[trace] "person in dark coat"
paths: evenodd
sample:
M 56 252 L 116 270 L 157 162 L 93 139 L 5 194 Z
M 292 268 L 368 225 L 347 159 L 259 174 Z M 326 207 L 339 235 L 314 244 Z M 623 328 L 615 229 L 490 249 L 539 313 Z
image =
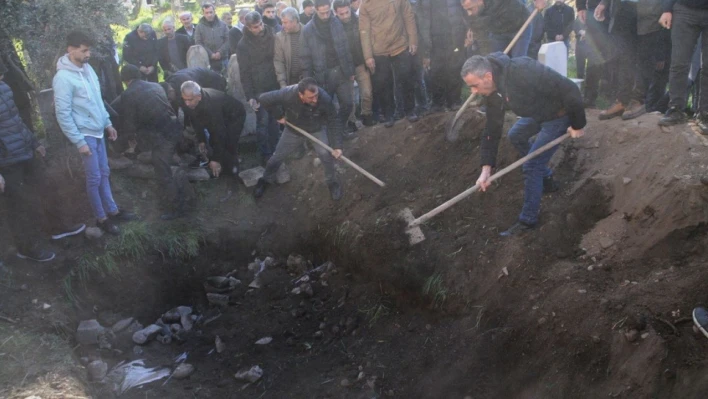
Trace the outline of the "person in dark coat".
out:
M 530 29 L 532 29 L 532 34 L 531 39 L 529 45 L 527 56 L 533 59 L 538 59 L 538 54 L 543 43 L 544 39 L 544 17 L 542 13 L 537 13 L 530 25 Z
M 191 12 L 183 12 L 179 17 L 180 21 L 182 25 L 175 33 L 180 34 L 186 35 L 190 39 L 190 43 L 194 46 L 194 36 L 196 31 L 196 27 L 193 23 L 193 16 Z
M 270 27 L 264 25 L 261 15 L 254 11 L 246 15 L 244 35 L 237 48 L 241 80 L 246 98 L 249 104 L 256 113 L 257 121 L 257 138 L 258 146 L 264 161 L 272 155 L 278 142 L 280 132 L 275 120 L 264 107 L 260 107 L 257 100 L 259 95 L 279 88 L 276 76 L 274 62 L 275 40 L 274 33 Z
M 496 165 L 496 155 L 503 127 L 505 110 L 509 109 L 521 118 L 509 129 L 508 138 L 523 157 L 568 132 L 573 138 L 582 137 L 586 120 L 581 93 L 575 83 L 548 67 L 527 57 L 510 58 L 502 53 L 494 53 L 488 56 L 474 56 L 467 60 L 463 66 L 461 76 L 473 93 L 486 97 L 486 127 L 481 136 L 480 148 L 482 171 L 477 182 L 483 192 L 490 186 L 489 180 L 492 170 Z M 523 164 L 524 182 L 524 203 L 518 221 L 500 235 L 510 236 L 532 228 L 538 223 L 542 193 L 558 190 L 547 165 L 558 147 L 557 145 Z M 537 136 L 532 145 L 529 141 L 532 136 Z
M 236 54 L 237 50 L 238 44 L 243 37 L 243 30 L 235 26 L 229 30 L 229 42 L 230 54 Z
M 303 0 L 302 7 L 303 11 L 300 15 L 300 24 L 306 25 L 314 17 L 315 11 L 315 6 L 313 0 Z
M 162 26 L 164 37 L 157 41 L 157 47 L 159 55 L 159 63 L 166 77 L 180 70 L 187 68 L 187 53 L 191 44 L 190 39 L 185 35 L 175 33 L 174 21 L 170 19 L 166 19 Z
M 264 24 L 268 26 L 273 30 L 274 34 L 280 32 L 282 29 L 282 23 L 280 19 L 276 14 L 276 6 L 270 2 L 264 5 L 262 16 Z
M 227 82 L 225 78 L 217 72 L 204 68 L 186 68 L 176 72 L 167 77 L 163 86 L 166 92 L 168 99 L 176 112 L 179 107 L 184 107 L 180 92 L 182 84 L 187 81 L 193 81 L 197 83 L 203 88 L 208 88 L 220 91 L 226 91 Z
M 331 98 L 324 89 L 318 86 L 316 80 L 312 78 L 305 78 L 296 85 L 292 85 L 278 90 L 261 94 L 258 99 L 262 107 L 267 108 L 282 125 L 287 121 L 309 133 L 324 143 L 330 145 L 334 151 L 330 152 L 315 143 L 314 146 L 324 168 L 325 179 L 332 199 L 336 201 L 340 200 L 342 196 L 342 188 L 334 166 L 334 160 L 339 158 L 342 154 L 342 138 L 343 124 L 336 114 L 336 110 Z M 276 173 L 285 159 L 292 153 L 302 147 L 304 138 L 286 126 L 279 141 L 275 152 L 267 163 L 263 178 L 259 179 L 258 183 L 254 191 L 254 196 L 259 199 L 264 193 L 268 185 L 275 183 Z
M 143 80 L 154 82 L 158 81 L 157 67 L 158 61 L 157 40 L 155 32 L 149 24 L 144 23 L 139 25 L 136 29 L 127 34 L 124 40 L 123 47 L 123 57 L 125 62 L 138 67 L 142 75 Z
M 556 0 L 554 4 L 544 12 L 544 29 L 546 36 L 547 42 L 562 41 L 566 46 L 567 50 L 569 47 L 569 39 L 575 17 L 573 9 L 560 0 Z
M 98 41 L 96 45 L 92 50 L 91 58 L 89 60 L 89 64 L 94 70 L 98 76 L 102 97 L 106 103 L 110 103 L 123 92 L 123 85 L 120 79 L 120 75 L 119 66 L 115 57 L 116 52 L 112 32 L 109 30 L 102 40 Z
M 125 65 L 121 71 L 121 78 L 127 87 L 121 96 L 120 105 L 117 111 L 120 116 L 124 135 L 136 140 L 141 147 L 151 151 L 154 170 L 166 200 L 162 202 L 167 211 L 160 217 L 164 220 L 171 220 L 183 216 L 186 211 L 184 197 L 174 179 L 171 167 L 172 158 L 175 153 L 175 145 L 180 138 L 182 130 L 162 87 L 157 84 L 140 80 L 140 71 L 132 65 Z
M 181 96 L 186 105 L 185 114 L 189 116 L 198 138 L 200 153 L 208 153 L 208 147 L 212 148 L 208 166 L 213 176 L 218 177 L 223 172 L 234 175 L 238 175 L 238 144 L 246 117 L 245 107 L 241 102 L 221 91 L 203 88 L 193 81 L 187 81 L 181 87 Z
M 607 62 L 611 57 L 609 53 L 609 45 L 611 41 L 608 32 L 608 21 L 598 21 L 593 16 L 595 10 L 601 0 L 576 0 L 576 7 L 578 20 L 586 26 L 586 31 L 584 37 L 587 46 L 590 50 L 588 57 L 586 74 L 584 84 L 584 100 L 586 107 L 595 107 L 596 100 L 599 92 L 600 83 L 603 73 L 607 67 Z

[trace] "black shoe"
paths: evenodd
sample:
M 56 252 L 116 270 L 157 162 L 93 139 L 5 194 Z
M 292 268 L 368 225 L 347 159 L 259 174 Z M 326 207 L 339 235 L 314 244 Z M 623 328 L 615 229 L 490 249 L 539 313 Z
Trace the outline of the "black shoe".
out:
M 386 121 L 386 119 L 384 115 L 382 114 L 381 113 L 378 117 L 378 122 L 381 123 L 385 123 Z
M 79 234 L 85 230 L 86 226 L 85 224 L 77 224 L 57 232 L 50 237 L 54 240 L 58 240 L 66 237 L 73 236 Z
M 16 255 L 21 259 L 30 260 L 38 262 L 47 262 L 52 260 L 56 257 L 55 253 L 47 250 L 39 249 L 33 249 L 25 251 L 18 251 Z
M 500 233 L 500 236 L 504 237 L 508 237 L 519 234 L 534 228 L 536 225 L 530 225 L 520 221 L 518 221 L 512 225 L 509 229 Z
M 373 119 L 372 115 L 363 115 L 362 118 L 362 122 L 364 126 L 373 126 L 377 124 L 378 122 Z
M 658 121 L 659 126 L 671 126 L 686 123 L 687 121 L 687 117 L 685 113 L 674 106 L 671 106 L 667 111 L 664 117 L 661 118 L 659 122 Z
M 701 134 L 706 135 L 708 135 L 708 111 L 702 111 L 704 112 L 700 112 L 696 118 L 696 123 L 698 127 L 700 130 Z
M 206 167 L 210 161 L 205 157 L 201 155 L 188 165 L 192 169 L 198 169 Z
M 340 183 L 338 182 L 334 182 L 332 183 L 328 183 L 328 187 L 331 195 L 332 200 L 337 201 L 341 200 L 343 193 L 343 191 Z
M 120 228 L 108 218 L 102 222 L 101 221 L 97 221 L 96 225 L 103 231 L 110 234 L 115 235 L 119 235 L 120 233 Z
M 395 119 L 394 118 L 390 118 L 386 120 L 384 124 L 384 127 L 389 128 L 393 127 L 395 123 Z
M 543 179 L 543 192 L 544 194 L 553 193 L 558 191 L 560 187 L 554 179 L 552 175 Z
M 268 183 L 262 178 L 260 178 L 257 183 L 255 187 L 254 192 L 253 194 L 255 198 L 261 198 L 263 195 L 268 185 Z
M 356 132 L 358 129 L 355 122 L 349 121 L 347 121 L 345 128 L 345 132 Z
M 111 215 L 109 215 L 109 219 L 120 222 L 126 222 L 138 220 L 140 218 L 135 214 L 130 212 L 122 211 L 119 210 L 117 214 Z
M 418 121 L 419 119 L 418 115 L 416 113 L 412 113 L 408 115 L 407 118 L 410 123 L 414 123 Z
M 704 336 L 708 337 L 708 310 L 702 307 L 698 307 L 693 310 L 692 315 L 693 320 L 695 325 L 704 335 Z
M 350 131 L 344 131 L 342 135 L 343 140 L 348 141 L 355 139 L 357 136 L 356 132 Z

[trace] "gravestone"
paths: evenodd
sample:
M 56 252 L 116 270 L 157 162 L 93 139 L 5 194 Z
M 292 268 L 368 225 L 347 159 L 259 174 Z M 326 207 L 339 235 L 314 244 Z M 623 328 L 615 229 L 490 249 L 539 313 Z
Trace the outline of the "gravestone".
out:
M 256 132 L 256 115 L 252 108 L 248 105 L 241 82 L 239 65 L 236 54 L 232 54 L 228 63 L 227 80 L 227 93 L 243 103 L 246 109 L 246 120 L 241 135 L 245 136 Z
M 557 42 L 546 43 L 541 46 L 538 55 L 538 61 L 556 71 L 562 75 L 567 77 L 568 55 L 567 49 L 564 43 L 560 41 L 555 41 Z M 584 79 L 570 78 L 579 88 Z
M 209 57 L 207 52 L 201 45 L 195 45 L 190 47 L 187 53 L 187 66 L 190 68 L 200 67 L 210 69 Z

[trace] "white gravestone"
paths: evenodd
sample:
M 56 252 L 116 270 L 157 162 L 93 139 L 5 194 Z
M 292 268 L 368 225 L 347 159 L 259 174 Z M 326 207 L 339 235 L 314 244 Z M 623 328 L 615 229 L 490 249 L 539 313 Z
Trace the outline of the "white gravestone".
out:
M 210 69 L 209 57 L 207 52 L 201 45 L 195 45 L 190 47 L 187 53 L 187 66 L 190 68 L 200 67 Z
M 556 71 L 563 76 L 567 77 L 568 59 L 568 52 L 565 44 L 561 41 L 554 42 L 546 43 L 541 46 L 538 55 L 538 61 Z M 584 81 L 581 79 L 577 79 L 571 78 L 571 80 L 579 86 Z

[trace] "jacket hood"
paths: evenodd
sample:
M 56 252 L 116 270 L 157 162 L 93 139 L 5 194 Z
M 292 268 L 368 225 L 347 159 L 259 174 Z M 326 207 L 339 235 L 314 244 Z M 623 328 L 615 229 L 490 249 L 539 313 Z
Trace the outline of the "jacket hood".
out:
M 57 71 L 62 70 L 67 70 L 75 72 L 87 72 L 85 68 L 90 67 L 86 62 L 82 67 L 78 67 L 73 63 L 69 59 L 68 54 L 66 54 L 58 59 L 56 66 Z

